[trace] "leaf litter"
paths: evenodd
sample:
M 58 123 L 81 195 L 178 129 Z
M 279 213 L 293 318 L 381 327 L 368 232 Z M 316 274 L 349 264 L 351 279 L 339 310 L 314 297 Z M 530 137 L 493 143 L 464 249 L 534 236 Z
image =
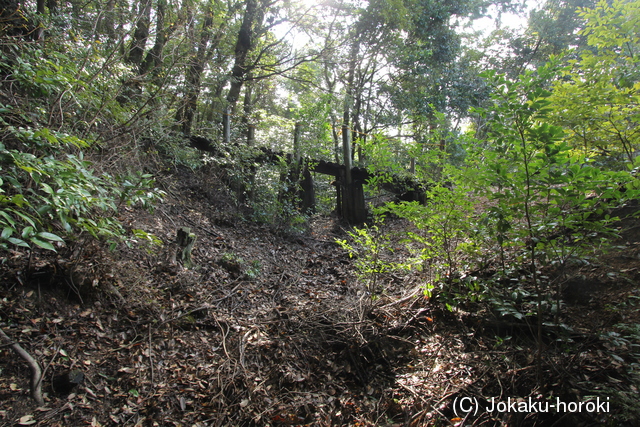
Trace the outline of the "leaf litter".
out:
M 334 218 L 313 218 L 308 234 L 276 233 L 270 227 L 241 220 L 225 201 L 199 183 L 197 176 L 182 171 L 176 179 L 166 178 L 169 196 L 152 214 L 134 208 L 123 213 L 130 228 L 149 231 L 165 242 L 164 248 L 122 246 L 112 253 L 94 242 L 81 239 L 55 256 L 35 252 L 33 259 L 19 249 L 9 253 L 0 272 L 4 285 L 0 291 L 0 326 L 43 365 L 46 407 L 36 408 L 29 397 L 28 371 L 7 346 L 0 348 L 0 425 L 113 426 L 393 426 L 482 425 L 541 425 L 559 418 L 541 414 L 480 414 L 464 421 L 453 411 L 456 398 L 466 395 L 487 402 L 490 398 L 562 396 L 564 400 L 581 400 L 597 387 L 618 392 L 618 399 L 637 393 L 637 381 L 629 376 L 629 365 L 638 362 L 637 344 L 627 339 L 618 324 L 634 325 L 640 319 L 635 305 L 640 266 L 638 236 L 629 235 L 623 252 L 609 252 L 600 262 L 580 271 L 605 283 L 604 296 L 568 308 L 564 321 L 576 332 L 570 342 L 547 342 L 544 383 L 540 387 L 531 358 L 536 343 L 530 334 L 497 320 L 484 303 L 468 303 L 452 311 L 422 295 L 419 275 L 385 275 L 386 292 L 373 302 L 357 279 L 351 259 L 334 241 L 345 237 L 344 225 Z M 177 227 L 189 226 L 198 236 L 192 269 L 172 268 L 167 261 Z M 84 372 L 84 382 L 67 395 L 57 395 L 51 387 L 52 376 L 71 369 Z M 634 417 L 618 407 L 607 414 L 574 414 L 571 419 L 581 424 Z M 389 225 L 401 229 L 406 225 L 399 221 Z M 626 299 L 626 309 L 614 304 Z M 195 197 L 186 188 L 198 190 Z

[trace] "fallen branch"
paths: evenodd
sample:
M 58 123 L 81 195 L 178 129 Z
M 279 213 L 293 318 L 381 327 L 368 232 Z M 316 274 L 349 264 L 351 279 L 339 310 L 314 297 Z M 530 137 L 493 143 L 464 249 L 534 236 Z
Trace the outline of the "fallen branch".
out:
M 405 303 L 406 302 L 413 299 L 423 290 L 423 286 L 419 286 L 406 296 L 399 299 L 390 303 L 386 304 L 381 307 L 383 309 L 387 309 L 393 306 Z
M 39 406 L 44 406 L 44 400 L 42 394 L 42 372 L 40 366 L 36 360 L 16 342 L 15 342 L 0 328 L 0 336 L 10 345 L 17 355 L 26 361 L 30 368 L 31 372 L 31 377 L 30 388 L 31 396 Z

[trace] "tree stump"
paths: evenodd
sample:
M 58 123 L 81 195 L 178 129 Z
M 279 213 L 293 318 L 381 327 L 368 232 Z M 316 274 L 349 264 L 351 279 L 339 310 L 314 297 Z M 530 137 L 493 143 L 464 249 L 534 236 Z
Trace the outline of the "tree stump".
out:
M 181 227 L 177 232 L 177 236 L 176 241 L 179 246 L 177 250 L 177 255 L 183 266 L 190 269 L 193 265 L 191 255 L 194 246 L 197 239 L 197 236 L 193 233 L 191 233 L 191 229 L 188 227 Z

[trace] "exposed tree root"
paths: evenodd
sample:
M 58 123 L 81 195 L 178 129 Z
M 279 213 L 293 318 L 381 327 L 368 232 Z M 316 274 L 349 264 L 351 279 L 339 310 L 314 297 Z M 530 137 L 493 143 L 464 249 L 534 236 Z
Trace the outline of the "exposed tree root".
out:
M 44 400 L 42 394 L 42 371 L 37 361 L 25 350 L 16 342 L 11 339 L 1 328 L 0 331 L 0 335 L 22 359 L 26 361 L 30 368 L 31 372 L 31 377 L 30 388 L 31 396 L 39 406 L 44 406 Z

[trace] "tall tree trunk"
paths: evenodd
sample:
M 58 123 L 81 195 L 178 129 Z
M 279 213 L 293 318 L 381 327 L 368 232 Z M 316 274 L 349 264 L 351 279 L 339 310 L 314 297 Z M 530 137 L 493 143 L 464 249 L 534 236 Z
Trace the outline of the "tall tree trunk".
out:
M 340 163 L 340 140 L 338 132 L 338 119 L 332 108 L 330 113 L 332 137 L 334 144 L 334 159 L 335 163 Z M 324 78 L 327 88 L 327 92 L 333 93 L 336 85 L 336 80 L 329 75 L 329 69 L 325 65 L 324 72 Z
M 357 62 L 357 58 L 360 48 L 360 41 L 356 33 L 352 42 L 349 59 L 350 61 L 347 77 L 345 97 L 343 107 L 343 160 L 346 167 L 352 164 L 351 149 L 351 138 L 346 137 L 345 132 L 350 133 L 351 122 L 354 99 L 354 84 Z M 351 182 L 351 172 L 349 167 L 347 167 L 346 174 L 347 183 Z
M 360 49 L 360 40 L 357 31 L 352 43 L 350 54 L 350 62 L 347 76 L 346 91 L 343 108 L 343 123 L 342 130 L 344 171 L 340 181 L 341 197 L 341 205 L 338 210 L 347 221 L 354 224 L 361 223 L 366 220 L 366 212 L 362 182 L 354 182 L 351 172 L 353 162 L 352 151 L 352 138 L 350 129 L 354 99 L 354 85 L 357 61 L 357 57 Z
M 332 136 L 334 144 L 334 161 L 339 164 L 340 162 L 340 139 L 338 131 L 337 132 L 338 126 L 338 119 L 332 112 L 331 116 L 332 128 Z
M 199 42 L 195 51 L 191 57 L 185 78 L 185 92 L 182 105 L 177 112 L 176 121 L 181 124 L 181 130 L 186 135 L 190 134 L 197 105 L 198 98 L 201 88 L 201 78 L 205 65 L 207 57 L 206 53 L 208 49 L 211 33 L 211 28 L 213 24 L 213 12 L 210 6 L 209 6 L 202 24 Z
M 114 40 L 116 36 L 115 27 L 114 12 L 115 6 L 115 0 L 107 0 L 106 6 L 98 16 L 98 22 L 96 26 L 96 32 L 97 30 L 96 39 L 101 35 L 106 35 L 110 41 Z
M 142 0 L 138 5 L 138 19 L 126 60 L 132 64 L 139 66 L 142 61 L 149 33 L 150 18 L 151 12 L 151 0 Z
M 360 46 L 360 42 L 356 34 L 352 42 L 349 58 L 350 61 L 347 75 L 346 90 L 343 106 L 343 122 L 342 127 L 343 135 L 343 161 L 346 167 L 345 177 L 346 179 L 346 184 L 349 185 L 351 181 L 351 172 L 350 167 L 352 163 L 350 129 L 353 105 L 354 85 L 355 73 L 358 55 Z
M 351 141 L 353 146 L 351 155 L 353 161 L 355 158 L 355 153 L 358 152 L 358 161 L 361 162 L 362 160 L 362 154 L 361 145 L 357 141 L 360 139 L 364 139 L 364 132 L 361 124 L 361 120 L 360 115 L 362 103 L 362 96 L 359 92 L 356 97 L 353 112 L 353 122 L 352 129 L 353 127 L 352 137 Z
M 162 63 L 164 47 L 167 41 L 169 33 L 165 28 L 165 24 L 166 0 L 157 0 L 156 21 L 156 36 L 154 45 L 145 57 L 143 62 L 140 65 L 139 74 L 144 75 L 152 69 L 155 76 L 159 74 L 159 69 Z
M 58 13 L 58 0 L 47 0 L 47 8 L 49 9 L 49 13 L 52 15 L 57 15 Z
M 231 85 L 227 97 L 227 101 L 231 108 L 233 110 L 239 98 L 240 93 L 246 74 L 250 71 L 247 67 L 247 56 L 254 44 L 254 27 L 258 12 L 258 0 L 246 0 L 246 8 L 238 35 L 235 48 L 235 59 L 231 74 Z
M 36 40 L 42 40 L 44 37 L 44 25 L 41 21 L 41 20 L 45 13 L 45 0 L 37 0 L 36 5 L 36 11 L 39 17 L 37 18 L 38 26 L 36 32 Z
M 251 74 L 249 73 L 247 74 L 248 82 L 245 88 L 245 92 L 243 106 L 243 113 L 242 122 L 245 127 L 245 133 L 247 145 L 252 146 L 254 142 L 254 129 L 252 124 L 250 118 L 253 108 L 253 85 L 251 81 Z

